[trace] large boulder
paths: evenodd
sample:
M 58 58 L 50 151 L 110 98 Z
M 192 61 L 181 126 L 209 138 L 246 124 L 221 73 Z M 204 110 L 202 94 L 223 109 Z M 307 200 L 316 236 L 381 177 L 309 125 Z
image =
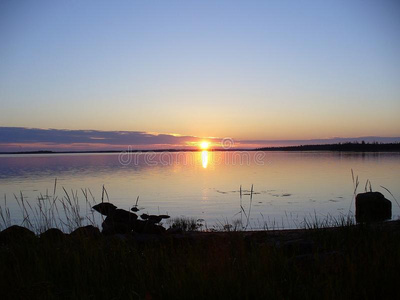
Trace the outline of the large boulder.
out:
M 134 213 L 121 209 L 119 209 L 114 205 L 110 203 L 101 203 L 92 207 L 93 209 L 106 216 L 107 216 L 102 225 L 102 233 L 106 235 L 121 234 L 125 234 L 133 232 L 139 233 L 143 233 L 160 234 L 165 232 L 165 228 L 160 225 L 156 225 L 163 219 L 170 218 L 166 215 L 152 215 L 142 214 L 141 218 L 144 220 L 138 220 L 138 216 Z
M 104 202 L 93 206 L 92 208 L 103 215 L 108 216 L 114 213 L 117 208 L 116 206 L 111 203 L 108 203 Z
M 356 196 L 356 222 L 373 222 L 386 220 L 391 218 L 392 214 L 392 205 L 391 201 L 385 198 L 384 195 L 379 192 L 368 192 L 364 193 L 361 193 Z
M 128 211 L 121 209 L 116 209 L 111 212 L 109 212 L 106 218 L 102 224 L 103 232 L 105 234 L 116 234 L 116 233 L 120 234 L 129 233 L 135 227 L 136 221 L 139 217 L 137 215 Z
M 154 224 L 153 222 L 146 220 L 141 220 L 119 221 L 112 218 L 108 216 L 102 224 L 102 229 L 103 227 L 102 233 L 107 235 L 118 234 L 124 234 L 132 232 L 143 233 L 160 234 L 165 232 L 165 228 L 160 225 Z
M 146 220 L 152 223 L 157 224 L 155 223 L 160 223 L 163 219 L 167 219 L 171 217 L 167 215 L 153 215 L 143 214 L 139 217 L 141 217 L 141 219 Z
M 14 225 L 9 227 L 1 232 L 0 233 L 0 244 L 4 244 L 12 242 L 16 242 L 32 240 L 36 238 L 36 236 L 33 232 L 26 228 L 16 225 Z
M 122 209 L 119 209 L 114 205 L 110 203 L 101 203 L 92 207 L 93 209 L 106 216 L 108 217 L 106 219 L 112 220 L 113 222 L 128 223 L 133 221 L 137 219 L 138 217 L 136 214 Z
M 111 216 L 107 216 L 107 217 L 102 224 L 102 233 L 107 235 L 118 234 L 123 234 L 130 233 L 132 230 L 134 226 L 135 220 L 129 221 L 123 220 L 117 219 L 119 218 L 114 218 Z
M 71 232 L 70 236 L 72 237 L 81 238 L 97 238 L 101 236 L 100 230 L 92 225 L 88 225 L 86 226 L 77 228 L 77 229 L 72 232 Z
M 66 236 L 60 229 L 56 228 L 51 228 L 40 234 L 40 239 L 44 241 L 55 242 L 59 242 L 64 240 Z
M 163 226 L 155 224 L 154 222 L 147 220 L 138 220 L 135 222 L 135 226 L 133 229 L 134 232 L 138 233 L 157 234 L 161 234 L 165 232 L 166 230 Z

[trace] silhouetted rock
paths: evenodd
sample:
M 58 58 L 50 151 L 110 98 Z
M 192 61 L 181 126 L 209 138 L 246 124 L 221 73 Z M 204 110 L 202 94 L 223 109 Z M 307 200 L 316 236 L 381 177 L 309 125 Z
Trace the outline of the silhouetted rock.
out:
M 69 235 L 73 237 L 88 238 L 96 238 L 101 236 L 100 230 L 98 228 L 91 225 L 87 225 L 89 226 L 80 227 L 73 231 L 73 232 Z
M 141 217 L 143 219 L 153 223 L 157 223 L 161 222 L 162 218 L 156 215 L 152 215 L 142 214 Z
M 23 227 L 15 225 L 9 227 L 1 232 L 0 233 L 0 244 L 3 244 L 15 241 L 28 240 L 32 240 L 36 237 L 34 233 L 28 229 L 24 227 Z
M 166 231 L 165 228 L 160 225 L 158 225 L 154 224 L 154 222 L 146 220 L 138 220 L 135 222 L 135 226 L 133 230 L 134 232 L 141 233 L 158 234 L 162 233 Z
M 121 222 L 130 222 L 130 221 L 138 219 L 138 216 L 134 213 L 121 209 L 116 209 L 110 216 L 115 220 Z
M 104 235 L 105 234 L 112 234 L 119 233 L 121 234 L 128 233 L 134 229 L 138 216 L 135 214 L 125 210 L 120 209 L 116 209 L 113 211 L 109 211 L 107 217 L 104 221 L 102 225 Z
M 365 193 L 361 193 L 356 196 L 356 222 L 367 222 L 382 221 L 391 218 L 392 214 L 392 203 L 387 199 L 379 192 L 367 192 Z
M 155 225 L 158 223 L 164 218 L 170 217 L 166 215 L 156 216 L 158 215 L 152 215 L 142 214 L 141 218 L 145 220 L 138 220 L 138 216 L 134 213 L 121 209 L 119 209 L 114 205 L 110 203 L 101 203 L 92 207 L 94 209 L 107 217 L 102 224 L 102 233 L 107 235 L 118 234 L 124 234 L 134 232 L 140 233 L 144 233 L 159 234 L 165 232 L 165 228 L 160 225 Z
M 106 203 L 104 202 L 99 204 L 98 204 L 92 207 L 95 210 L 103 215 L 108 216 L 114 212 L 117 208 L 116 206 L 110 203 Z
M 147 220 L 149 216 L 148 214 L 143 214 L 140 216 L 143 220 Z
M 159 215 L 159 217 L 163 218 L 161 219 L 167 219 L 171 217 L 168 215 Z
M 123 234 L 131 232 L 133 229 L 138 216 L 135 214 L 125 210 L 119 209 L 114 205 L 110 203 L 101 203 L 94 206 L 93 205 L 93 209 L 106 216 L 107 217 L 102 224 L 102 232 L 105 234 Z
M 64 240 L 66 235 L 59 229 L 55 228 L 51 228 L 41 234 L 40 235 L 40 239 L 43 240 L 54 242 L 60 241 Z
M 161 222 L 162 219 L 166 219 L 171 217 L 167 215 L 154 215 L 142 214 L 141 217 L 143 220 L 147 220 L 154 223 L 157 223 Z
M 171 227 L 167 229 L 166 232 L 170 234 L 179 234 L 183 232 L 182 228 L 178 227 Z
M 110 216 L 108 216 L 104 221 L 102 224 L 102 233 L 107 235 L 116 234 L 124 234 L 128 233 L 132 231 L 134 227 L 134 221 L 136 220 L 126 221 L 119 221 Z
M 160 225 L 156 225 L 154 222 L 146 220 L 134 220 L 130 222 L 116 222 L 111 219 L 107 217 L 105 221 L 104 221 L 102 225 L 103 229 L 102 233 L 107 235 L 116 234 L 124 234 L 132 232 L 140 233 L 159 234 L 166 232 L 165 228 Z
M 139 217 L 137 215 L 128 211 L 121 209 L 116 209 L 118 208 L 114 205 L 110 203 L 101 203 L 92 207 L 93 209 L 106 216 L 111 218 L 116 222 L 129 222 L 133 220 L 135 220 Z

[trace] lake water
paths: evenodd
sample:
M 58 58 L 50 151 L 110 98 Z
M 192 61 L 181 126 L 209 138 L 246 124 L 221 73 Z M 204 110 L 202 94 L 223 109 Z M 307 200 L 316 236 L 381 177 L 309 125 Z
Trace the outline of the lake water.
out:
M 195 152 L 120 154 L 72 154 L 0 155 L 0 193 L 6 201 L 14 223 L 22 223 L 22 213 L 13 194 L 18 197 L 22 194 L 25 200 L 34 208 L 40 195 L 53 194 L 54 182 L 57 177 L 56 193 L 60 199 L 65 195 L 62 186 L 68 191 L 74 191 L 81 202 L 84 198 L 81 189 L 90 189 L 97 202 L 101 201 L 103 184 L 111 202 L 121 208 L 130 209 L 135 203 L 138 196 L 140 211 L 152 214 L 168 214 L 172 217 L 185 216 L 203 220 L 208 228 L 219 227 L 240 219 L 246 224 L 249 215 L 248 229 L 265 228 L 292 228 L 301 227 L 305 218 L 310 220 L 316 217 L 321 220 L 331 217 L 338 218 L 354 213 L 353 186 L 351 170 L 360 178 L 359 192 L 363 191 L 367 178 L 371 181 L 373 190 L 381 191 L 392 203 L 394 220 L 400 217 L 400 209 L 389 193 L 379 186 L 387 187 L 396 198 L 400 199 L 400 153 L 349 153 L 327 152 L 204 152 Z M 251 202 L 249 192 L 253 184 L 253 194 Z M 4 200 L 0 200 L 1 205 L 4 209 Z M 240 186 L 242 190 L 242 198 L 240 198 Z

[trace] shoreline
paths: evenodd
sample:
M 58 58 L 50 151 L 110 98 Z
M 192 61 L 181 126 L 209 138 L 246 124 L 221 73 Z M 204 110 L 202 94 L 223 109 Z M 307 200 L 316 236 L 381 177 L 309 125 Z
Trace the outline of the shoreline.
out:
M 142 150 L 132 150 L 128 151 L 124 150 L 105 150 L 91 151 L 93 150 L 85 151 L 57 151 L 39 150 L 41 151 L 0 152 L 0 155 L 13 155 L 42 154 L 101 154 L 124 153 L 128 154 L 143 153 L 153 153 L 176 152 L 200 152 L 204 151 L 213 152 L 246 152 L 244 151 L 253 152 L 257 151 L 268 152 L 339 152 L 362 153 L 393 153 L 400 152 L 400 143 L 371 144 L 367 143 L 366 144 L 360 143 L 344 143 L 342 144 L 330 144 L 308 145 L 274 147 L 253 148 L 249 149 L 242 148 L 218 149 L 156 149 L 152 150 L 148 149 Z
M 78 227 L 70 233 L 66 233 L 57 228 L 50 228 L 43 232 L 38 234 L 23 226 L 16 225 L 12 225 L 0 231 L 0 246 L 4 241 L 4 234 L 9 235 L 8 229 L 19 230 L 16 235 L 17 239 L 21 236 L 19 232 L 22 232 L 22 236 L 29 236 L 41 239 L 46 236 L 46 232 L 56 230 L 65 237 L 83 237 L 87 238 L 100 237 L 102 238 L 117 237 L 124 240 L 135 240 L 135 237 L 139 237 L 139 241 L 147 241 L 146 236 L 151 241 L 162 241 L 171 238 L 175 238 L 204 239 L 212 237 L 216 237 L 223 238 L 232 235 L 239 235 L 247 239 L 263 237 L 267 239 L 272 237 L 288 238 L 295 237 L 295 239 L 303 237 L 311 233 L 326 232 L 334 233 L 344 229 L 358 229 L 367 227 L 375 229 L 376 228 L 387 230 L 400 231 L 400 219 L 395 220 L 392 219 L 384 221 L 367 223 L 351 223 L 329 227 L 313 224 L 316 227 L 291 229 L 271 229 L 249 230 L 211 230 L 207 231 L 197 230 L 177 230 L 170 227 L 166 232 L 160 233 L 142 233 L 138 232 L 106 234 L 102 233 L 99 227 L 91 225 L 82 226 Z

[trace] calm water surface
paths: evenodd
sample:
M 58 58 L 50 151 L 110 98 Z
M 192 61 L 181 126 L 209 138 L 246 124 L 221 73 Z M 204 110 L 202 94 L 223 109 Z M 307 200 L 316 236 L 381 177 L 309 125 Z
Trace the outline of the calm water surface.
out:
M 250 208 L 250 197 L 247 192 L 254 186 L 254 192 L 251 205 L 249 229 L 268 227 L 289 228 L 301 227 L 305 217 L 310 219 L 316 216 L 321 219 L 331 216 L 337 218 L 354 212 L 353 189 L 351 170 L 359 176 L 360 184 L 358 191 L 363 191 L 367 179 L 371 180 L 373 189 L 381 192 L 392 201 L 394 219 L 399 218 L 400 210 L 397 204 L 381 186 L 388 188 L 396 198 L 400 199 L 400 153 L 347 153 L 325 152 L 208 152 L 198 152 L 123 154 L 66 154 L 32 155 L 0 155 L 0 192 L 3 198 L 0 202 L 3 207 L 5 198 L 14 222 L 21 222 L 22 216 L 14 196 L 21 194 L 33 206 L 37 203 L 39 194 L 53 194 L 54 180 L 58 181 L 56 193 L 59 197 L 64 197 L 63 186 L 67 191 L 76 190 L 79 198 L 83 200 L 81 189 L 90 189 L 98 202 L 101 198 L 103 185 L 105 185 L 111 202 L 121 208 L 130 209 L 139 195 L 139 206 L 145 212 L 152 214 L 167 213 L 173 217 L 185 216 L 204 220 L 208 227 L 220 226 L 241 218 L 245 219 L 244 213 L 240 214 L 241 204 L 247 215 Z M 243 192 L 241 201 L 239 190 L 241 185 Z

